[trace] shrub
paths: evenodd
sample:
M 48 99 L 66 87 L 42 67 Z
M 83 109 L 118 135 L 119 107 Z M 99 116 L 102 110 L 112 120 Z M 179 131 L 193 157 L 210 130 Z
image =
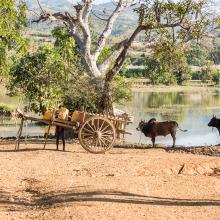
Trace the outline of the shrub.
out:
M 216 70 L 212 75 L 212 80 L 217 86 L 220 82 L 220 70 Z

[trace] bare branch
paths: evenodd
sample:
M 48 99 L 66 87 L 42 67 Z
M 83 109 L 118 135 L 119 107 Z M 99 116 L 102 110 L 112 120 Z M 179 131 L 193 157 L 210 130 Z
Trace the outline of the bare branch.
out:
M 77 24 L 81 30 L 83 34 L 84 51 L 84 53 L 88 53 L 86 54 L 90 55 L 91 41 L 91 34 L 89 29 L 88 22 L 83 19 L 83 13 L 85 9 L 86 5 L 87 4 L 82 5 L 78 4 L 79 5 L 75 5 L 74 7 L 76 11 Z M 85 3 L 91 4 L 92 2 L 92 0 L 85 0 Z
M 53 14 L 51 14 L 47 12 L 44 12 L 46 13 L 40 15 L 40 16 L 37 20 L 33 20 L 32 22 L 36 22 L 37 23 L 43 21 L 43 22 L 47 20 L 51 20 L 53 21 L 57 20 L 66 21 L 68 20 L 68 18 L 65 13 L 58 12 Z
M 92 2 L 93 4 L 94 0 L 84 0 L 84 4 L 83 8 L 82 17 L 85 21 L 86 22 L 88 22 L 89 15 L 92 8 Z
M 70 34 L 74 39 L 81 50 L 83 50 L 83 43 L 80 37 L 75 31 L 74 29 L 68 33 L 70 33 Z
M 107 22 L 106 26 L 104 30 L 100 36 L 97 45 L 97 47 L 93 55 L 94 59 L 97 60 L 105 44 L 107 39 L 111 33 L 113 26 L 114 23 L 119 14 L 121 9 L 123 8 L 122 4 L 123 0 L 119 0 L 119 1 L 115 9 L 112 13 Z
M 91 10 L 91 14 L 100 20 L 104 21 L 108 21 L 108 19 L 99 17 L 98 14 L 97 16 L 93 10 Z
M 106 72 L 106 71 L 109 67 L 112 62 L 116 59 L 121 52 L 126 43 L 127 43 L 128 39 L 121 41 L 114 50 L 111 54 L 103 63 L 98 66 L 98 67 L 101 73 L 102 72 Z
M 127 41 L 124 46 L 121 52 L 118 56 L 112 69 L 106 74 L 106 77 L 105 82 L 107 83 L 108 81 L 111 82 L 115 75 L 122 67 L 126 57 L 127 52 L 131 45 L 133 41 L 136 37 L 145 27 L 141 25 L 139 25 L 134 31 L 133 33 Z
M 46 13 L 43 9 L 39 1 L 40 0 L 37 0 L 37 2 L 43 14 L 47 14 Z

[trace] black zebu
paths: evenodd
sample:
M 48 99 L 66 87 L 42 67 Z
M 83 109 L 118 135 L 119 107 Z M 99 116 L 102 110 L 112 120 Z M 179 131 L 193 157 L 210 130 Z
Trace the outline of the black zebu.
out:
M 217 117 L 213 115 L 213 116 L 209 123 L 208 124 L 209 127 L 214 127 L 218 129 L 219 133 L 220 136 L 220 119 L 216 118 Z

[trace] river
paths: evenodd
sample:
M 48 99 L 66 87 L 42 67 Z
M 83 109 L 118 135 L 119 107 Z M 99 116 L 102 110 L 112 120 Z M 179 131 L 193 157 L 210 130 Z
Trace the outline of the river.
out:
M 134 123 L 128 126 L 128 131 L 132 132 L 132 135 L 126 135 L 126 140 L 131 142 L 140 143 L 138 142 L 149 144 L 151 143 L 150 138 L 146 138 L 137 131 L 136 128 L 140 120 L 148 120 L 154 117 L 159 121 L 172 120 L 176 120 L 182 129 L 187 129 L 187 132 L 178 131 L 176 144 L 183 146 L 215 145 L 220 143 L 220 137 L 216 128 L 213 129 L 207 126 L 213 114 L 220 118 L 220 91 L 216 89 L 196 90 L 190 91 L 155 92 L 143 91 L 134 91 L 133 94 L 132 100 L 124 106 L 121 106 L 122 109 L 130 113 L 134 116 Z M 18 129 L 19 121 L 16 121 L 16 124 L 12 123 L 7 124 L 3 123 L 0 124 L 0 137 L 15 136 Z M 38 127 L 31 123 L 26 125 L 24 132 L 25 135 L 43 135 L 45 131 L 45 127 Z M 156 137 L 156 143 L 165 144 L 171 147 L 172 143 L 172 139 L 170 135 L 166 137 Z M 10 104 L 13 100 L 9 98 L 3 98 L 1 96 L 0 104 Z
M 159 121 L 174 120 L 178 122 L 180 128 L 189 130 L 186 132 L 177 131 L 177 138 L 176 145 L 188 146 L 215 145 L 220 143 L 220 137 L 216 128 L 213 129 L 207 126 L 213 114 L 220 118 L 220 90 L 204 90 L 196 89 L 192 91 L 170 92 L 149 92 L 139 91 L 133 92 L 133 97 L 131 101 L 124 106 L 124 110 L 131 113 L 134 117 L 134 123 L 128 126 L 129 131 L 134 134 L 126 137 L 128 141 L 144 143 L 150 144 L 151 142 L 150 138 L 146 138 L 137 131 L 136 128 L 140 120 L 145 120 L 147 121 L 151 118 L 155 118 Z M 172 145 L 172 139 L 170 135 L 166 137 L 156 137 L 156 143 L 166 144 L 170 146 Z

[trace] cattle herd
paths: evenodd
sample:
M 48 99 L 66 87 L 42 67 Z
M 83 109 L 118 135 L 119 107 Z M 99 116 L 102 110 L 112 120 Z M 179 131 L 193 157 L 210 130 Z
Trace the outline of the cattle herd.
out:
M 154 148 L 155 144 L 155 140 L 157 136 L 166 136 L 170 134 L 173 140 L 173 144 L 172 147 L 175 147 L 176 136 L 176 132 L 178 128 L 181 131 L 185 132 L 188 130 L 183 130 L 179 128 L 178 123 L 175 121 L 171 121 L 157 122 L 155 118 L 153 118 L 148 121 L 149 122 L 141 121 L 140 120 L 138 127 L 136 128 L 137 130 L 142 132 L 145 136 L 151 138 L 153 146 Z M 213 116 L 209 123 L 208 124 L 209 127 L 214 127 L 218 129 L 220 136 L 220 119 L 216 118 L 217 117 L 213 115 Z

